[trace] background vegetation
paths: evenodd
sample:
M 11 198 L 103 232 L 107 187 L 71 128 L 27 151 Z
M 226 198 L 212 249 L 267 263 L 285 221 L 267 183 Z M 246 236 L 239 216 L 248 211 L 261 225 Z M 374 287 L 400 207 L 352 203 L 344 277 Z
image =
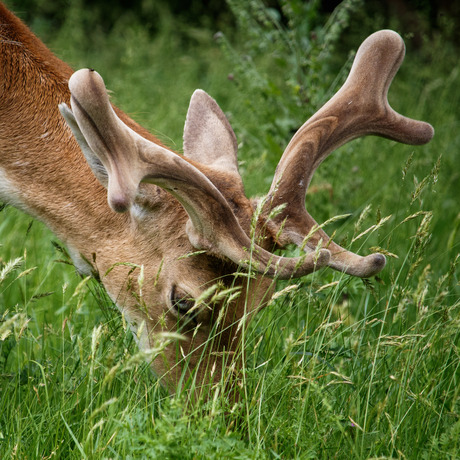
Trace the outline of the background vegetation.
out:
M 231 407 L 218 385 L 208 403 L 190 405 L 185 394 L 166 395 L 152 376 L 123 322 L 96 282 L 77 277 L 55 237 L 39 223 L 7 206 L 0 214 L 0 458 L 458 458 L 460 447 L 460 357 L 459 212 L 460 174 L 459 67 L 454 39 L 457 28 L 455 12 L 431 18 L 433 4 L 442 12 L 442 3 L 428 2 L 418 11 L 412 2 L 404 2 L 408 15 L 390 15 L 371 2 L 347 1 L 332 12 L 327 3 L 289 0 L 264 4 L 258 1 L 229 0 L 225 7 L 213 2 L 188 2 L 188 9 L 180 9 L 181 2 L 121 2 L 104 10 L 104 3 L 25 1 L 7 2 L 60 57 L 76 68 L 93 67 L 103 75 L 117 104 L 179 151 L 189 97 L 198 86 L 210 93 L 227 113 L 240 142 L 240 166 L 249 196 L 266 192 L 280 154 L 295 130 L 340 87 L 352 62 L 354 50 L 368 34 L 382 27 L 393 27 L 405 38 L 409 53 L 390 91 L 390 102 L 401 113 L 431 122 L 437 131 L 433 142 L 423 147 L 410 147 L 374 137 L 357 140 L 334 153 L 318 170 L 306 206 L 321 223 L 334 215 L 351 214 L 327 228 L 343 245 L 364 253 L 378 246 L 389 253 L 387 267 L 377 279 L 361 281 L 327 269 L 293 283 L 279 283 L 277 296 L 252 324 L 245 339 L 245 366 L 243 399 Z

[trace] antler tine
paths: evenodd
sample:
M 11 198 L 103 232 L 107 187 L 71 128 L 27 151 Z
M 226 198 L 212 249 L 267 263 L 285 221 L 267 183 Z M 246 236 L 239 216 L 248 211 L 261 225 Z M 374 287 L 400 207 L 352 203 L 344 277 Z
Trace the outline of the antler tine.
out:
M 263 214 L 268 217 L 271 210 L 280 205 L 286 203 L 285 208 L 273 220 L 277 228 L 285 227 L 280 239 L 280 244 L 291 242 L 300 245 L 305 237 L 317 223 L 305 209 L 305 195 L 314 171 L 331 152 L 352 139 L 371 134 L 382 136 L 404 143 L 417 145 L 426 143 L 432 138 L 434 131 L 430 124 L 402 116 L 391 108 L 387 99 L 388 90 L 392 80 L 404 59 L 405 47 L 402 39 L 395 31 L 383 30 L 373 34 L 364 41 L 358 51 L 348 78 L 336 95 L 302 126 L 291 140 L 280 160 L 269 192 Z M 328 247 L 332 254 L 329 266 L 353 275 L 364 277 L 371 276 L 379 272 L 385 264 L 385 256 L 378 254 L 362 257 L 347 251 L 331 241 L 324 231 L 320 229 L 313 234 L 307 243 L 307 250 L 312 250 L 322 238 L 324 247 Z
M 116 116 L 109 99 L 103 79 L 97 72 L 91 69 L 83 69 L 74 73 L 69 81 L 69 88 L 71 92 L 71 107 L 76 122 L 83 136 L 73 128 L 76 139 L 81 143 L 86 142 L 86 147 L 92 150 L 97 156 L 108 173 L 108 201 L 111 208 L 117 212 L 125 212 L 133 202 L 141 177 L 141 173 L 137 159 L 137 138 L 141 137 L 129 128 Z M 81 149 L 85 152 L 85 148 Z
M 69 82 L 73 114 L 69 109 L 61 108 L 83 151 L 90 149 L 99 159 L 108 174 L 108 202 L 112 209 L 119 212 L 127 211 L 134 202 L 140 182 L 152 183 L 161 187 L 171 193 L 183 206 L 189 217 L 186 230 L 193 247 L 204 249 L 219 257 L 226 257 L 239 265 L 248 266 L 247 259 L 252 259 L 251 267 L 257 271 L 266 275 L 283 279 L 303 276 L 328 263 L 331 254 L 325 249 L 320 249 L 318 253 L 296 258 L 279 257 L 256 245 L 252 245 L 250 239 L 243 230 L 225 198 L 209 179 L 190 161 L 140 136 L 123 123 L 117 116 L 111 106 L 103 80 L 97 72 L 85 69 L 75 72 Z M 252 255 L 248 252 L 253 247 Z

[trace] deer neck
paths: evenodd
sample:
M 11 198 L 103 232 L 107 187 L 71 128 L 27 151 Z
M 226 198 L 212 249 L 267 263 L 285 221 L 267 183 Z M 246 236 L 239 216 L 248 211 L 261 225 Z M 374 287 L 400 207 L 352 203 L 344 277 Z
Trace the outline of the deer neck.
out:
M 80 260 L 91 260 L 94 254 L 104 251 L 104 247 L 132 242 L 135 231 L 130 224 L 130 216 L 113 213 L 107 205 L 107 192 L 90 170 L 79 147 L 59 112 L 58 105 L 63 102 L 69 103 L 68 80 L 72 73 L 72 69 L 52 54 L 38 38 L 34 36 L 26 26 L 0 3 L 0 200 L 16 207 L 42 221 L 68 246 L 77 266 L 82 265 Z M 147 132 L 123 115 L 127 123 L 147 137 L 152 137 Z M 164 193 L 159 193 L 159 199 L 169 201 Z

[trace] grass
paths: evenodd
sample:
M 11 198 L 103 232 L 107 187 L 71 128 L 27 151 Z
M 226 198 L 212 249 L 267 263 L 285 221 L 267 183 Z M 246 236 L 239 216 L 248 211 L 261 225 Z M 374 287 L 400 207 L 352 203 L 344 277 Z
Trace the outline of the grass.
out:
M 0 457 L 13 458 L 458 458 L 460 433 L 460 362 L 459 209 L 460 133 L 458 84 L 460 68 L 450 47 L 439 39 L 420 50 L 411 50 L 390 91 L 392 105 L 404 114 L 431 122 L 437 131 L 432 143 L 422 147 L 405 146 L 377 138 L 359 139 L 335 152 L 318 170 L 306 205 L 320 223 L 334 215 L 352 214 L 327 228 L 345 245 L 363 253 L 377 246 L 390 253 L 387 266 L 378 279 L 362 281 L 327 269 L 293 282 L 280 282 L 271 304 L 251 324 L 244 341 L 244 396 L 237 406 L 230 406 L 218 385 L 208 402 L 192 406 L 183 393 L 167 396 L 152 375 L 124 323 L 96 283 L 77 276 L 53 236 L 41 224 L 9 207 L 1 212 L 0 333 Z M 167 20 L 154 40 L 139 27 L 123 28 L 121 22 L 110 35 L 86 42 L 75 25 L 50 37 L 52 49 L 75 67 L 94 67 L 103 75 L 118 105 L 179 150 L 188 99 L 197 86 L 212 94 L 228 114 L 240 142 L 241 169 L 249 193 L 266 192 L 279 154 L 290 134 L 340 83 L 335 78 L 337 56 L 312 43 L 306 65 L 269 49 L 287 36 L 274 20 L 245 23 L 256 39 L 215 42 L 212 31 L 187 29 L 179 35 Z M 286 41 L 294 56 L 301 52 L 298 38 L 293 31 Z M 309 101 L 297 104 L 303 83 L 312 94 Z M 301 76 L 294 83 L 287 78 L 297 71 Z M 315 70 L 308 74 L 307 63 Z

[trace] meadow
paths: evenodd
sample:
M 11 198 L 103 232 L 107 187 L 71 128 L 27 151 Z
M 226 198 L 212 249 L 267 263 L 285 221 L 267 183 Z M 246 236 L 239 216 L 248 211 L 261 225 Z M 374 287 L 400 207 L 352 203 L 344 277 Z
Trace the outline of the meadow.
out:
M 426 146 L 414 147 L 371 136 L 356 140 L 335 151 L 318 169 L 306 200 L 308 210 L 320 222 L 343 215 L 325 228 L 340 244 L 362 254 L 380 250 L 387 255 L 387 267 L 375 278 L 363 280 L 325 269 L 299 280 L 279 282 L 270 304 L 253 320 L 244 335 L 241 354 L 244 365 L 240 401 L 233 405 L 227 400 L 222 386 L 216 385 L 206 400 L 192 404 L 183 390 L 169 396 L 151 373 L 123 319 L 95 280 L 78 277 L 62 244 L 40 223 L 9 206 L 2 207 L 0 221 L 0 458 L 37 459 L 66 458 L 258 459 L 351 458 L 452 459 L 460 457 L 460 83 L 459 51 L 440 31 L 424 37 L 421 45 L 394 19 L 393 27 L 406 39 L 407 56 L 390 89 L 390 102 L 398 112 L 433 124 L 436 136 Z M 197 87 L 209 92 L 225 111 L 238 137 L 240 168 L 248 195 L 261 195 L 268 190 L 279 157 L 294 131 L 335 93 L 345 79 L 358 45 L 369 34 L 386 24 L 382 18 L 361 16 L 358 1 L 345 2 L 330 16 L 320 15 L 315 2 L 285 1 L 283 16 L 255 1 L 230 0 L 234 23 L 225 30 L 187 25 L 164 12 L 154 34 L 131 18 L 121 17 L 108 31 L 84 29 L 90 14 L 78 1 L 69 6 L 65 25 L 56 31 L 37 21 L 31 25 L 52 50 L 75 68 L 94 67 L 104 78 L 116 104 L 178 152 L 182 147 L 182 131 L 190 96 Z

